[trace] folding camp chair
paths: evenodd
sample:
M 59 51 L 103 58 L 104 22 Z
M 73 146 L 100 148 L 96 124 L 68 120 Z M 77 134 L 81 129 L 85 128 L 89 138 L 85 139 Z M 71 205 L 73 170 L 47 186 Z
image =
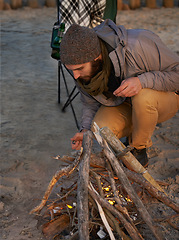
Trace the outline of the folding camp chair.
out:
M 80 0 L 57 0 L 57 22 L 54 24 L 59 26 L 61 22 L 65 23 L 66 29 L 67 30 L 70 25 L 74 23 L 76 23 L 83 26 L 92 27 L 92 28 L 100 24 L 104 19 L 104 14 L 106 18 L 110 18 L 109 13 L 105 13 L 105 9 L 107 5 L 107 7 L 108 11 L 111 5 L 113 7 L 113 12 L 117 12 L 117 5 L 117 0 L 88 0 L 84 1 Z M 64 72 L 64 68 L 66 69 L 73 79 L 73 77 L 72 73 L 65 68 L 59 58 L 58 63 L 58 103 L 62 102 L 61 101 L 61 76 L 62 76 L 65 86 L 67 95 L 67 99 L 65 103 L 62 107 L 62 111 L 64 112 L 66 108 L 70 105 L 70 106 L 72 110 L 75 121 L 77 128 L 79 130 L 79 126 L 74 108 L 72 104 L 72 102 L 76 97 L 79 93 L 75 85 L 70 93 L 69 90 L 68 85 L 67 83 Z M 111 1 L 116 3 L 116 4 L 111 4 Z M 53 34 L 52 36 L 52 42 L 53 40 Z

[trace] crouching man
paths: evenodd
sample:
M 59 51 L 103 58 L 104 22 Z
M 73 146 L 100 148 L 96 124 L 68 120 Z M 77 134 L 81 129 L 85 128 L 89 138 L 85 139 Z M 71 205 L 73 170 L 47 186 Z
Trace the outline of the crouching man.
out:
M 67 68 L 73 72 L 75 82 L 81 94 L 81 99 L 83 107 L 81 126 L 81 130 L 71 138 L 72 143 L 72 149 L 78 149 L 82 146 L 83 135 L 84 131 L 91 129 L 94 120 L 100 128 L 106 126 L 113 131 L 117 138 L 128 137 L 129 145 L 134 147 L 133 154 L 145 168 L 148 164 L 148 159 L 146 149 L 152 145 L 151 137 L 157 123 L 163 122 L 173 117 L 178 110 L 179 104 L 179 95 L 177 94 L 179 89 L 179 57 L 167 48 L 157 35 L 150 31 L 142 29 L 126 29 L 122 26 L 118 26 L 110 20 L 106 20 L 100 25 L 93 29 L 73 24 L 67 31 L 61 43 L 61 61 Z

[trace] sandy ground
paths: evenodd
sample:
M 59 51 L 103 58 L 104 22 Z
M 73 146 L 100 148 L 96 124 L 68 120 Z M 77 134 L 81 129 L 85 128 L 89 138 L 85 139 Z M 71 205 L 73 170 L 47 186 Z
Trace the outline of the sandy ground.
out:
M 50 47 L 51 31 L 53 24 L 56 20 L 56 9 L 45 8 L 37 9 L 24 8 L 16 11 L 1 11 L 2 32 L 1 36 L 2 46 L 1 74 L 2 78 L 1 85 L 1 119 L 2 123 L 1 130 L 1 190 L 0 195 L 1 239 L 18 240 L 26 240 L 30 238 L 35 240 L 42 239 L 41 231 L 36 228 L 37 222 L 33 215 L 29 215 L 29 211 L 39 203 L 50 180 L 60 165 L 58 160 L 53 159 L 54 156 L 67 154 L 71 151 L 69 138 L 77 131 L 70 106 L 65 113 L 61 113 L 61 106 L 57 102 L 57 62 L 50 57 L 51 50 Z M 178 175 L 179 163 L 178 121 L 179 117 L 178 113 L 175 117 L 157 127 L 154 133 L 153 140 L 154 145 L 149 151 L 150 161 L 149 172 L 157 179 L 164 180 L 171 184 L 164 188 L 176 202 L 179 202 L 178 193 L 178 187 L 179 179 Z M 145 8 L 134 11 L 124 11 L 119 13 L 117 17 L 117 23 L 124 25 L 128 28 L 144 28 L 152 30 L 160 36 L 170 49 L 179 53 L 179 31 L 178 27 L 179 17 L 179 8 L 148 10 Z M 177 239 L 177 232 L 169 227 L 163 225 L 166 235 L 166 239 Z M 79 120 L 80 118 L 80 104 L 79 97 L 75 100 L 74 105 Z M 64 103 L 66 98 L 64 85 L 62 82 L 62 103 Z M 67 74 L 67 79 L 71 89 L 74 84 Z

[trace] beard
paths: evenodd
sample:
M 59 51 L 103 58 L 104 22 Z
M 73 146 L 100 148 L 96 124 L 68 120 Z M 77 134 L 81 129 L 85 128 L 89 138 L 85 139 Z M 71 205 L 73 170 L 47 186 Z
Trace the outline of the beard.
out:
M 100 59 L 95 60 L 91 61 L 91 70 L 89 74 L 89 75 L 83 77 L 79 77 L 78 80 L 83 84 L 88 85 L 93 77 L 98 73 L 101 71 L 102 71 L 103 63 L 104 62 Z

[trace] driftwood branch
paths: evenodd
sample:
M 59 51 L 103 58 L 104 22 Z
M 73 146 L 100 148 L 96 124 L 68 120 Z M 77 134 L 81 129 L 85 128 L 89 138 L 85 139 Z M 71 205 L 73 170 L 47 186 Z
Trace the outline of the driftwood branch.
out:
M 49 184 L 47 189 L 42 200 L 40 204 L 32 210 L 31 210 L 30 214 L 36 213 L 40 213 L 40 212 L 43 208 L 45 205 L 49 197 L 54 186 L 57 182 L 62 176 L 66 175 L 66 176 L 71 174 L 75 169 L 79 163 L 82 152 L 82 148 L 78 153 L 74 161 L 71 165 L 68 166 L 63 168 L 56 172 Z
M 157 230 L 157 229 L 154 225 L 152 219 L 142 202 L 133 188 L 122 168 L 118 160 L 115 156 L 114 154 L 109 147 L 105 139 L 104 139 L 100 136 L 98 131 L 97 126 L 94 125 L 95 130 L 96 128 L 95 135 L 95 136 L 100 145 L 104 148 L 104 152 L 106 156 L 111 164 L 113 168 L 124 187 L 126 191 L 129 195 L 130 197 L 133 201 L 141 216 L 148 226 L 154 235 L 156 239 L 160 240 L 164 239 L 161 235 Z
M 131 240 L 131 238 L 124 233 L 119 226 L 119 223 L 110 211 L 104 208 L 104 212 L 106 213 L 106 216 L 108 220 L 108 223 L 109 221 L 111 226 L 112 224 L 112 228 L 115 229 L 118 234 L 121 238 L 123 240 Z
M 108 171 L 108 172 L 111 184 L 114 194 L 115 199 L 118 207 L 118 210 L 122 212 L 126 218 L 128 220 L 138 233 L 139 234 L 138 230 L 137 229 L 133 223 L 133 222 L 126 208 L 122 206 L 121 200 L 119 199 L 118 192 L 116 188 L 114 177 L 112 170 L 112 169 L 109 163 L 107 161 Z
M 125 168 L 123 168 L 123 169 L 126 174 L 128 178 L 144 187 L 151 195 L 159 200 L 169 207 L 171 208 L 178 213 L 179 213 L 179 205 L 178 205 L 175 203 L 168 197 L 162 192 L 159 191 L 152 185 L 141 175 L 131 171 L 129 169 Z
M 141 173 L 144 177 L 146 179 L 156 188 L 160 191 L 164 192 L 164 191 L 160 186 L 152 177 L 147 171 L 139 162 L 133 155 L 131 152 L 127 152 L 125 155 L 120 157 L 120 158 L 125 165 L 126 165 L 128 169 L 132 170 L 138 173 Z M 114 151 L 118 154 L 119 154 L 125 149 L 125 145 L 119 140 L 109 128 L 105 127 L 98 130 L 100 131 L 100 135 L 108 142 Z
M 79 167 L 78 187 L 77 190 L 77 198 L 78 218 L 78 225 L 79 239 L 82 240 L 88 240 L 89 238 L 89 218 L 88 199 L 88 192 L 89 172 L 89 165 L 91 152 L 92 144 L 92 139 L 93 137 L 92 132 L 88 131 L 84 133 L 83 142 L 83 152 L 81 161 Z
M 104 207 L 108 209 L 109 209 L 110 212 L 114 214 L 114 216 L 115 216 L 120 220 L 127 231 L 131 237 L 132 239 L 137 240 L 141 240 L 142 238 L 138 236 L 138 235 L 135 230 L 132 226 L 124 217 L 120 212 L 104 199 L 98 194 L 97 194 L 89 188 L 89 192 L 91 196 L 95 199 Z
M 94 199 L 96 202 L 99 212 L 100 215 L 105 227 L 106 227 L 107 230 L 109 234 L 111 240 L 115 240 L 115 238 L 108 222 L 105 214 L 103 210 L 103 209 L 95 197 Z M 98 195 L 99 195 L 98 193 L 94 188 L 91 182 L 90 183 L 88 187 L 90 191 L 94 192 Z

